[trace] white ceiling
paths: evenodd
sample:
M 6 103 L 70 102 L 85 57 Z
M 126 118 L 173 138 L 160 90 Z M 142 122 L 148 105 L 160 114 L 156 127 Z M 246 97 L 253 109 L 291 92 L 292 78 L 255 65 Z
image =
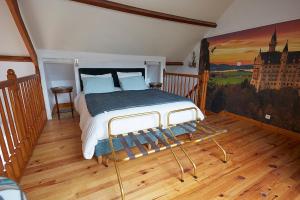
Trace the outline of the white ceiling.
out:
M 193 48 L 195 44 L 199 41 L 210 28 L 196 26 L 156 19 L 96 7 L 66 0 L 19 0 L 20 8 L 25 22 L 36 47 L 41 49 L 77 51 L 82 51 L 102 53 L 110 53 L 155 56 L 164 56 L 171 61 L 180 61 L 184 59 Z M 141 0 L 114 0 L 117 2 L 152 10 L 159 11 L 180 16 L 216 22 L 233 0 Z
M 175 0 L 112 0 L 112 1 L 128 5 L 137 7 L 166 13 L 190 18 L 215 22 L 220 16 L 224 12 L 224 8 L 225 8 L 233 1 L 231 0 Z
M 22 56 L 26 56 L 28 55 L 28 51 L 26 49 L 22 39 L 13 20 L 6 3 L 4 0 L 0 0 L 0 36 L 1 34 L 0 41 L 0 55 Z

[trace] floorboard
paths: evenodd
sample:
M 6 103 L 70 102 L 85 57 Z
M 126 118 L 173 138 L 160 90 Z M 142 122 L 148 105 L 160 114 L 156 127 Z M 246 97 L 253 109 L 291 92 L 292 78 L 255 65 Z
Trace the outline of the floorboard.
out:
M 260 128 L 248 122 L 225 115 L 219 115 L 213 114 L 208 117 L 207 122 L 227 129 L 228 133 L 217 137 L 217 141 L 222 144 L 229 154 L 229 162 L 222 163 L 222 154 L 213 142 L 208 141 L 198 144 L 186 144 L 185 148 L 196 163 L 198 179 L 193 179 L 191 167 L 180 151 L 176 149 L 185 169 L 185 182 L 179 182 L 179 171 L 176 163 L 168 150 L 130 161 L 120 163 L 120 168 L 127 199 L 159 200 L 174 199 L 182 200 L 187 199 L 291 199 L 300 199 L 300 141 L 280 134 L 276 134 L 271 131 Z M 81 151 L 80 129 L 78 125 L 79 118 L 48 121 L 46 126 L 40 138 L 22 178 L 20 184 L 30 200 L 91 199 L 121 199 L 116 175 L 113 166 L 105 167 L 97 163 L 96 159 L 84 160 Z

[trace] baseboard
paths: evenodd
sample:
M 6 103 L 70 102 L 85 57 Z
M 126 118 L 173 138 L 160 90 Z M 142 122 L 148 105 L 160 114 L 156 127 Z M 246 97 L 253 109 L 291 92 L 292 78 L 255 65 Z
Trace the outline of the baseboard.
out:
M 221 111 L 220 113 L 225 115 L 229 115 L 238 119 L 240 119 L 256 125 L 257 126 L 267 130 L 269 130 L 275 133 L 284 135 L 290 137 L 294 138 L 295 139 L 300 140 L 300 133 L 299 133 L 285 129 L 268 124 L 243 116 L 226 111 Z

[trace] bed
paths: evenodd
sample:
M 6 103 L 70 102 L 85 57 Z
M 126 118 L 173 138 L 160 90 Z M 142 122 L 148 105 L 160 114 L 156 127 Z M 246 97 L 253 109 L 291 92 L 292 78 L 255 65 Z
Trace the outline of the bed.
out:
M 105 95 L 108 96 L 115 96 L 122 97 L 123 93 L 119 88 L 120 84 L 117 76 L 117 72 L 141 72 L 145 78 L 145 68 L 78 68 L 78 75 L 80 91 L 74 101 L 75 110 L 80 114 L 80 127 L 82 131 L 81 139 L 82 141 L 82 151 L 85 159 L 90 159 L 94 156 L 98 157 L 104 155 L 111 153 L 108 142 L 108 130 L 107 125 L 109 120 L 114 117 L 122 115 L 126 115 L 145 112 L 158 111 L 162 118 L 162 125 L 165 129 L 167 125 L 167 114 L 173 110 L 193 107 L 198 110 L 200 120 L 204 120 L 204 115 L 194 103 L 187 99 L 178 101 L 174 100 L 171 102 L 156 103 L 152 105 L 151 102 L 147 105 L 132 106 L 124 108 L 116 109 L 109 111 L 105 111 L 101 113 L 92 115 L 89 111 L 85 95 L 82 91 L 83 87 L 81 78 L 81 74 L 98 75 L 111 73 L 113 78 L 116 89 L 111 95 Z M 132 132 L 157 126 L 157 116 L 153 115 L 143 116 L 127 119 L 116 121 L 112 127 L 112 131 L 116 134 L 127 132 Z M 195 112 L 191 110 L 187 110 L 187 111 L 174 114 L 171 119 L 172 123 L 181 123 L 195 119 Z M 120 142 L 116 140 L 114 144 L 117 150 L 121 149 Z M 180 128 L 174 132 L 180 134 L 186 133 L 186 131 Z M 156 94 L 152 88 L 140 93 L 146 94 L 151 92 Z M 147 143 L 147 141 L 139 141 L 143 144 Z
M 81 141 L 82 139 L 82 149 L 84 158 L 90 159 L 94 156 L 98 157 L 98 161 L 108 167 L 107 162 L 103 161 L 104 158 L 113 160 L 116 173 L 120 189 L 122 200 L 126 199 L 119 168 L 117 162 L 131 160 L 154 153 L 169 149 L 171 154 L 178 165 L 181 175 L 179 180 L 184 182 L 184 175 L 185 171 L 181 161 L 173 149 L 178 148 L 185 156 L 192 166 L 193 170 L 192 176 L 197 180 L 197 168 L 195 163 L 183 147 L 186 142 L 200 142 L 210 139 L 221 149 L 224 155 L 223 162 L 227 163 L 227 154 L 223 147 L 213 137 L 226 132 L 228 132 L 209 125 L 204 122 L 204 115 L 194 103 L 189 99 L 172 94 L 156 89 L 149 89 L 145 83 L 145 68 L 111 68 L 85 69 L 78 68 L 80 91 L 75 100 L 75 107 L 80 116 L 80 127 L 82 130 Z M 123 72 L 139 73 L 141 75 L 131 78 L 121 78 L 120 70 Z M 128 155 L 120 159 L 116 152 L 122 150 Z M 188 140 L 178 139 L 177 135 L 184 135 L 188 136 Z M 99 78 L 103 80 L 97 83 L 92 81 Z M 82 78 L 81 74 L 91 78 Z M 86 83 L 88 79 L 91 81 L 90 85 Z M 133 80 L 139 80 L 139 82 L 130 82 Z M 143 146 L 148 144 L 148 150 Z M 110 90 L 105 87 L 107 83 Z

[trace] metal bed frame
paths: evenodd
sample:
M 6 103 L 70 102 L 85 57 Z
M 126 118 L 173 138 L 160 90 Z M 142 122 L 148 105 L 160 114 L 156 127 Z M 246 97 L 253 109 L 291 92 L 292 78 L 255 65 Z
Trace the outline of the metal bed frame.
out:
M 196 169 L 196 165 L 192 159 L 185 150 L 182 145 L 186 142 L 195 141 L 193 142 L 198 142 L 209 139 L 212 139 L 216 144 L 222 151 L 224 155 L 224 162 L 228 161 L 226 152 L 222 146 L 213 139 L 213 137 L 226 132 L 226 130 L 218 130 L 211 126 L 200 122 L 197 109 L 194 107 L 189 108 L 170 111 L 167 116 L 167 128 L 163 129 L 161 121 L 161 114 L 157 111 L 141 113 L 134 114 L 114 117 L 109 120 L 108 125 L 109 144 L 112 151 L 112 157 L 114 164 L 115 169 L 117 176 L 122 199 L 125 200 L 125 195 L 119 168 L 117 162 L 130 160 L 168 149 L 170 150 L 181 172 L 180 179 L 181 182 L 184 182 L 184 171 L 183 167 L 176 154 L 172 149 L 176 147 L 180 149 L 192 165 L 193 169 L 193 177 L 197 180 Z M 158 126 L 154 128 L 150 128 L 146 130 L 140 130 L 136 132 L 132 132 L 123 134 L 112 134 L 112 124 L 114 121 L 137 117 L 146 116 L 148 115 L 157 115 L 158 117 L 157 122 Z M 196 114 L 196 120 L 194 121 L 178 124 L 170 124 L 170 118 L 172 114 L 180 112 L 188 111 L 189 110 L 195 110 Z M 113 138 L 118 138 L 123 147 L 124 151 L 127 153 L 127 157 L 122 159 L 118 159 L 113 143 Z M 190 139 L 183 141 L 178 139 L 172 129 L 174 126 L 179 126 L 185 130 L 189 133 Z M 141 153 L 134 154 L 126 141 L 125 137 L 129 137 L 133 142 L 139 151 Z M 142 135 L 151 147 L 148 151 L 139 141 L 137 135 Z M 193 137 L 194 132 L 191 128 L 195 130 L 200 131 L 205 134 L 197 133 L 197 137 Z M 156 138 L 159 144 L 151 139 L 150 135 L 154 138 Z M 160 134 L 156 133 L 160 130 Z

